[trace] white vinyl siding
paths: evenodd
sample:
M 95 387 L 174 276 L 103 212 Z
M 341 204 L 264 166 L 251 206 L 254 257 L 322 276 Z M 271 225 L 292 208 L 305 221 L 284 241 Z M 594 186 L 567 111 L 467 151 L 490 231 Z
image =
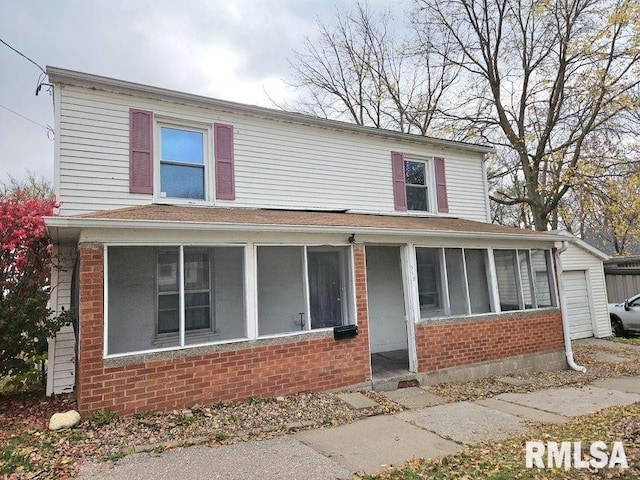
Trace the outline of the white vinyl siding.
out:
M 590 306 L 589 293 L 586 271 L 582 270 L 576 271 L 566 271 L 563 273 L 564 277 L 564 285 L 565 299 L 569 325 L 570 337 L 573 340 L 587 338 L 594 336 L 591 310 Z
M 49 348 L 46 395 L 66 393 L 73 391 L 75 380 L 75 338 L 72 326 L 66 326 L 54 338 L 49 340 Z M 68 310 L 71 305 L 71 283 L 75 254 L 75 247 L 54 247 L 53 254 L 54 261 L 59 268 L 53 268 L 51 278 L 52 292 L 50 298 L 50 308 L 56 312 L 60 312 L 63 307 Z
M 62 203 L 61 214 L 68 215 L 152 203 L 152 195 L 129 194 L 129 108 L 150 110 L 162 120 L 171 119 L 209 124 L 220 122 L 233 125 L 235 134 L 236 201 L 215 201 L 218 206 L 326 209 L 348 209 L 365 212 L 394 213 L 390 151 L 401 151 L 409 157 L 445 157 L 450 215 L 485 222 L 487 218 L 481 155 L 450 149 L 434 148 L 410 142 L 402 142 L 335 130 L 287 123 L 274 120 L 220 112 L 204 108 L 58 85 L 55 93 L 60 96 L 57 124 L 59 150 L 57 170 L 57 190 Z
M 594 323 L 595 327 L 593 334 L 599 338 L 606 337 L 611 335 L 609 315 L 607 305 L 607 297 L 603 265 L 601 260 L 596 256 L 575 244 L 569 243 L 567 250 L 561 254 L 561 259 L 563 272 L 581 270 L 586 271 L 587 281 L 591 312 L 596 321 Z M 565 290 L 566 288 L 566 278 L 565 280 Z

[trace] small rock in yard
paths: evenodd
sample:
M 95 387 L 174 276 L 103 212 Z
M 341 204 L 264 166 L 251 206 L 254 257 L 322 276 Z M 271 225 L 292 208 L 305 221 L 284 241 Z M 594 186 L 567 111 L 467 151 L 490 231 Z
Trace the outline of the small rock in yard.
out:
M 193 417 L 193 413 L 192 410 L 186 409 L 184 410 L 182 410 L 181 414 L 185 417 Z
M 283 402 L 285 401 L 285 397 L 283 396 L 277 396 L 276 398 L 276 402 Z
M 49 425 L 49 430 L 55 430 L 72 427 L 79 423 L 81 419 L 80 414 L 75 410 L 71 410 L 63 413 L 57 413 L 53 414 L 50 420 Z

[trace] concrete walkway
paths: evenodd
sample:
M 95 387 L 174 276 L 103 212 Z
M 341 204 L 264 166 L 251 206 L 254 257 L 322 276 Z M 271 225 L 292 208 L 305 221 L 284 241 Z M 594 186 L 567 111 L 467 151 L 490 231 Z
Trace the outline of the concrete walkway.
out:
M 438 405 L 438 398 L 415 386 L 395 396 L 411 410 L 394 415 L 372 417 L 350 424 L 328 429 L 309 430 L 271 440 L 246 442 L 214 448 L 204 446 L 174 449 L 157 456 L 138 454 L 128 456 L 113 465 L 103 464 L 86 465 L 81 472 L 80 479 L 101 479 L 130 478 L 162 480 L 179 478 L 185 480 L 205 478 L 239 480 L 258 478 L 267 480 L 294 479 L 350 479 L 355 471 L 373 473 L 391 465 L 399 466 L 415 457 L 438 458 L 462 450 L 463 445 L 486 440 L 506 438 L 512 434 L 527 432 L 528 422 L 563 423 L 572 417 L 588 414 L 610 406 L 620 406 L 640 402 L 640 377 L 618 377 L 599 381 L 588 387 L 576 388 L 569 387 L 534 391 L 529 393 L 510 393 L 475 402 L 461 402 Z

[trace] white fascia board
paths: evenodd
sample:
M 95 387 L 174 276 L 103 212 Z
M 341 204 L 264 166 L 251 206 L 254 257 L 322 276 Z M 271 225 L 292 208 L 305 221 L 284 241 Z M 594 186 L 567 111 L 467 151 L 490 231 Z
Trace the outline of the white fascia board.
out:
M 268 224 L 212 223 L 177 221 L 124 220 L 60 217 L 45 217 L 45 223 L 48 229 L 57 228 L 87 229 L 96 228 L 108 229 L 183 230 L 210 231 L 236 231 L 310 233 L 335 233 L 430 237 L 443 237 L 498 239 L 509 240 L 555 242 L 565 240 L 558 235 L 546 233 L 528 235 L 487 232 L 468 232 L 441 230 L 433 230 L 429 231 L 421 230 L 372 227 L 350 226 L 294 225 Z
M 609 260 L 611 257 L 578 237 L 572 234 L 565 230 L 556 230 L 552 232 L 563 237 L 563 241 L 568 241 L 576 245 L 586 251 L 597 257 L 602 261 Z

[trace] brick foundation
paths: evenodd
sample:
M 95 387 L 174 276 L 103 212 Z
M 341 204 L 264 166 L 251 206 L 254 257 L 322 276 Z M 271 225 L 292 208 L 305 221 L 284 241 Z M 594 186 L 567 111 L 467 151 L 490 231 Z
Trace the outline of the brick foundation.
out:
M 204 354 L 189 355 L 189 349 L 181 350 L 178 358 L 146 360 L 142 355 L 140 363 L 111 367 L 103 358 L 103 249 L 101 245 L 82 244 L 80 251 L 80 345 L 77 384 L 78 407 L 83 414 L 99 410 L 115 410 L 121 414 L 143 411 L 162 411 L 188 407 L 196 403 L 209 403 L 241 400 L 250 396 L 268 397 L 306 391 L 319 391 L 357 384 L 370 380 L 370 372 L 366 280 L 364 251 L 361 246 L 354 246 L 354 265 L 356 281 L 356 301 L 359 335 L 351 339 L 336 341 L 329 335 L 320 333 L 317 338 L 305 338 L 297 342 L 286 336 L 279 344 L 277 340 L 241 342 L 237 349 Z
M 419 372 L 426 373 L 444 369 L 503 359 L 515 356 L 556 351 L 564 349 L 564 341 L 561 314 L 559 309 L 545 309 L 526 312 L 495 314 L 486 316 L 424 322 L 416 325 L 416 342 Z

